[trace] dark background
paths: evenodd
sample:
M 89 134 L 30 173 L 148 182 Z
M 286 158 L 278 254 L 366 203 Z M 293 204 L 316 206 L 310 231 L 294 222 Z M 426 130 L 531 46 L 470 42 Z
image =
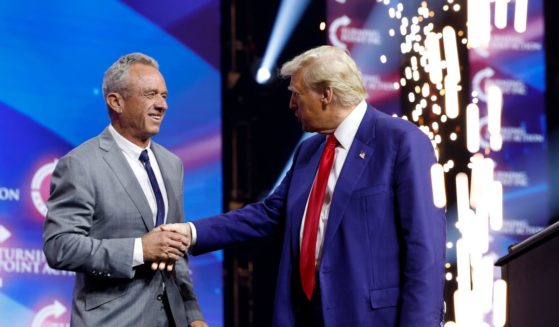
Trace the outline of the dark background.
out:
M 287 90 L 288 81 L 277 80 L 265 85 L 258 85 L 253 77 L 266 48 L 280 2 L 276 0 L 222 0 L 223 131 L 224 207 L 227 211 L 261 199 L 271 191 L 302 134 L 299 124 L 288 107 L 290 94 Z M 224 264 L 224 288 L 225 326 L 270 326 L 278 263 L 280 239 L 260 241 L 226 250 Z M 559 46 L 559 23 L 554 14 L 559 13 L 559 6 L 556 1 L 545 1 L 545 38 L 546 58 L 548 138 L 549 150 L 550 223 L 559 220 Z M 326 1 L 311 1 L 278 59 L 278 65 L 311 48 L 327 43 L 326 32 L 319 29 L 320 22 L 326 21 Z M 451 294 L 455 288 L 454 283 L 448 283 L 445 294 L 448 308 L 447 319 L 453 318 Z M 460 17 L 454 17 L 454 24 L 463 24 Z M 453 203 L 454 193 L 449 192 L 449 203 Z M 459 158 L 461 154 L 447 153 L 450 157 Z M 463 76 L 467 76 L 468 66 L 463 68 Z M 408 113 L 412 108 L 402 108 L 402 113 Z M 445 157 L 445 152 L 454 151 L 442 149 L 441 157 Z

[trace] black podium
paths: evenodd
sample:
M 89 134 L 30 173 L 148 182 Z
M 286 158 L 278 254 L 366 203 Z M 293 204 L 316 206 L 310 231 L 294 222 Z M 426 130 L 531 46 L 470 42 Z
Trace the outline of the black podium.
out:
M 497 261 L 496 265 L 501 267 L 502 277 L 507 283 L 507 327 L 536 327 L 559 326 L 559 221 L 545 229 L 533 235 L 522 242 L 510 247 L 508 254 Z

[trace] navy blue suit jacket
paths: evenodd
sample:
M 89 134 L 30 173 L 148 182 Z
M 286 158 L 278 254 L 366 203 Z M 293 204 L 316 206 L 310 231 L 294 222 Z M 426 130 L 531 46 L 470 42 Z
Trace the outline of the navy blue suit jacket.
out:
M 390 327 L 397 326 L 430 327 L 439 326 L 442 318 L 445 250 L 445 210 L 434 207 L 429 167 L 435 163 L 434 151 L 428 138 L 415 126 L 407 121 L 389 116 L 369 106 L 360 125 L 341 172 L 334 191 L 326 229 L 321 262 L 317 272 L 321 287 L 323 313 L 326 326 L 355 326 Z M 324 135 L 315 135 L 302 143 L 296 151 L 291 168 L 275 191 L 262 201 L 228 213 L 194 222 L 198 234 L 194 253 L 205 252 L 278 233 L 284 236 L 275 298 L 273 326 L 286 327 L 295 325 L 297 290 L 300 285 L 298 273 L 300 229 L 305 207 L 325 142 Z

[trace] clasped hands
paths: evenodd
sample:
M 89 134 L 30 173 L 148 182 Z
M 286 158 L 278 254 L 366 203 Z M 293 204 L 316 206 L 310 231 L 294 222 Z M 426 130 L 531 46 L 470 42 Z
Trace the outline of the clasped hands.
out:
M 143 256 L 145 262 L 152 262 L 151 266 L 152 270 L 165 270 L 172 271 L 175 262 L 184 256 L 190 246 L 192 241 L 190 225 L 186 223 L 176 223 L 172 224 L 160 225 L 149 232 L 142 237 Z

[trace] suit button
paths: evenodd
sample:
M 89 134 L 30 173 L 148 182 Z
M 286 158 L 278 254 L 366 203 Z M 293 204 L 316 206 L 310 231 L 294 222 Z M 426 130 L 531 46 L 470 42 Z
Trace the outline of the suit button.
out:
M 163 295 L 159 294 L 160 295 L 156 295 L 158 296 L 156 297 L 158 301 L 162 301 L 163 297 Z

